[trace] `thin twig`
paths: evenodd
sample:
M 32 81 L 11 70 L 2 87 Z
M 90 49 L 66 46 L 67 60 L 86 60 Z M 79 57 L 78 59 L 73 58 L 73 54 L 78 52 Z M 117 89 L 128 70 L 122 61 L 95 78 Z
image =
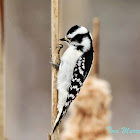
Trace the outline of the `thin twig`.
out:
M 59 37 L 58 39 L 59 34 L 58 27 L 59 29 L 58 20 L 58 0 L 52 0 L 51 6 L 52 14 L 52 32 L 51 30 L 52 34 L 52 62 L 56 64 L 58 64 L 59 60 L 58 50 L 57 45 L 58 45 L 58 41 Z M 56 117 L 57 117 L 57 108 L 58 96 L 58 92 L 56 86 L 57 74 L 57 70 L 53 68 L 52 69 L 52 129 L 53 129 Z M 52 134 L 51 139 L 52 140 L 59 140 L 59 127 L 57 127 L 56 131 Z
M 100 22 L 98 18 L 97 17 L 93 19 L 93 31 L 92 35 L 93 37 L 93 41 L 94 55 L 93 68 L 92 66 L 91 74 L 89 75 L 97 76 L 98 78 L 99 74 L 99 36 Z
M 3 33 L 4 30 L 3 25 L 3 0 L 0 0 L 0 139 L 3 140 L 4 140 L 4 100 L 3 85 L 3 37 L 4 39 L 3 35 L 4 31 Z

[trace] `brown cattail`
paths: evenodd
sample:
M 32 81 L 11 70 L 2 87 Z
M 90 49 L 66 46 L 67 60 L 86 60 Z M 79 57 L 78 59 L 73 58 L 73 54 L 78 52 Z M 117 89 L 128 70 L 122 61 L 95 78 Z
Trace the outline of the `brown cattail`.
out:
M 70 115 L 68 119 L 66 121 L 64 125 L 64 129 L 62 132 L 61 136 L 61 140 L 109 140 L 111 139 L 111 137 L 106 129 L 106 127 L 110 126 L 110 121 L 111 113 L 109 109 L 111 100 L 111 94 L 110 87 L 109 83 L 103 80 L 97 79 L 98 78 L 89 77 L 84 84 L 78 96 L 73 103 L 70 109 Z

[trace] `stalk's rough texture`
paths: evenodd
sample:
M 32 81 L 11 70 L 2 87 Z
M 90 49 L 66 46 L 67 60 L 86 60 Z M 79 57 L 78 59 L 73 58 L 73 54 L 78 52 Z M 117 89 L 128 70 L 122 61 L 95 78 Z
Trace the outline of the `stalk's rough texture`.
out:
M 59 36 L 58 27 L 59 27 L 58 24 L 58 0 L 52 0 L 51 3 L 52 1 L 51 5 L 52 15 L 52 32 L 51 30 L 52 34 L 52 62 L 56 64 L 58 64 L 59 59 L 58 54 L 58 47 L 57 49 L 58 43 L 58 34 Z M 58 94 L 56 86 L 57 74 L 57 70 L 53 68 L 52 69 L 52 129 L 53 129 L 56 117 L 58 112 L 57 111 Z M 59 140 L 59 126 L 54 133 L 53 135 L 52 133 L 51 140 Z

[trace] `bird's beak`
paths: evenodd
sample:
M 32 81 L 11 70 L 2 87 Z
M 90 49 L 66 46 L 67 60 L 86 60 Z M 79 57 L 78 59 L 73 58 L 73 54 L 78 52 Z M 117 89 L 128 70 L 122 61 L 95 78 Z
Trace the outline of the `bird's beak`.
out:
M 70 43 L 70 40 L 66 37 L 59 40 L 61 41 L 65 41 L 69 43 Z
M 66 39 L 65 38 L 61 38 L 60 41 L 66 41 Z

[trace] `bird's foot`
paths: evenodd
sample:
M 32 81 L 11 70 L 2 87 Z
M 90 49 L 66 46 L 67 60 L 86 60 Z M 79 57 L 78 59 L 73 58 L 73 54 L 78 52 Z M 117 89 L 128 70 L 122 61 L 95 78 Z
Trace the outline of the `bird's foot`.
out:
M 59 70 L 60 62 L 61 61 L 60 58 L 60 51 L 63 47 L 63 44 L 58 44 L 57 48 L 58 48 L 59 61 L 58 64 L 56 64 L 52 62 L 49 62 L 52 64 L 53 68 L 57 69 L 58 70 Z
M 63 44 L 58 44 L 57 49 L 58 47 L 58 53 L 59 55 L 62 48 L 63 48 Z
M 54 68 L 58 70 L 59 70 L 59 64 L 55 64 L 52 62 L 50 62 L 53 67 Z

